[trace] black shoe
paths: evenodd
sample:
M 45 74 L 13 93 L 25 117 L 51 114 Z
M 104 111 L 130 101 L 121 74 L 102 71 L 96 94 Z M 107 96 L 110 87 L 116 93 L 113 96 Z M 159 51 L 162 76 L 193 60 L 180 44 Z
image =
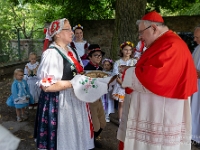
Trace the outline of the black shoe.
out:
M 94 130 L 94 137 L 95 139 L 99 136 L 103 129 L 101 127 L 96 133 Z
M 193 140 L 191 140 L 191 144 L 195 146 L 196 148 L 200 148 L 200 143 L 197 142 Z
M 200 144 L 199 143 L 193 146 L 197 147 L 195 148 L 200 148 Z
M 95 147 L 96 148 L 102 148 L 103 147 L 101 143 L 99 142 L 101 141 L 96 140 L 94 141 Z

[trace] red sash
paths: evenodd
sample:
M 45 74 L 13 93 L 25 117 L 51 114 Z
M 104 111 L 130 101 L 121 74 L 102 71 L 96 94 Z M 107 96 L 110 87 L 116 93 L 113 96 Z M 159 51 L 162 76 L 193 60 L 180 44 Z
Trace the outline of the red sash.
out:
M 68 55 L 72 60 L 73 61 L 78 73 L 79 73 L 83 72 L 83 68 L 77 60 L 78 59 L 75 59 L 72 52 L 70 51 L 68 51 Z

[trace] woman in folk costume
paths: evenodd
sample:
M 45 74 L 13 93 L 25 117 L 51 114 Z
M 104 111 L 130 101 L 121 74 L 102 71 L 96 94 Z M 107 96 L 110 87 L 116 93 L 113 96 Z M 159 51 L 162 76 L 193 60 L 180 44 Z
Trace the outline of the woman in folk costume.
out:
M 132 67 L 126 70 L 122 86 L 131 88 L 133 90 L 125 100 L 125 108 L 123 112 L 122 121 L 119 127 L 117 137 L 120 141 L 120 150 L 187 150 L 191 149 L 191 133 L 190 96 L 197 91 L 197 76 L 191 54 L 185 42 L 177 35 L 166 26 L 165 27 L 163 18 L 156 12 L 152 11 L 144 16 L 142 19 L 137 21 L 139 28 L 139 39 L 143 41 L 147 49 L 138 61 L 135 67 Z
M 74 93 L 71 82 L 70 82 L 76 74 L 80 74 L 83 70 L 83 66 L 80 63 L 81 61 L 76 51 L 69 47 L 68 44 L 72 41 L 73 33 L 69 21 L 64 18 L 59 20 L 53 21 L 50 25 L 47 31 L 46 35 L 49 40 L 53 40 L 48 49 L 43 52 L 40 65 L 37 74 L 40 80 L 39 84 L 42 88 L 38 104 L 37 117 L 36 116 L 35 131 L 34 137 L 37 141 L 37 149 L 60 150 L 86 150 L 94 148 L 93 135 L 93 129 L 90 115 L 89 106 L 84 102 L 78 100 Z
M 81 58 L 82 62 L 83 62 L 84 66 L 88 64 L 87 63 L 90 61 L 87 58 L 87 51 L 90 44 L 85 40 L 83 38 L 83 26 L 82 26 L 79 24 L 73 27 L 74 34 L 74 38 L 72 42 L 70 44 L 71 47 L 75 49 L 76 49 L 76 50 L 78 54 Z
M 121 58 L 114 63 L 113 71 L 113 75 L 119 75 L 119 76 L 115 85 L 113 90 L 112 95 L 115 100 L 119 101 L 118 114 L 119 112 L 119 123 L 121 120 L 122 110 L 123 104 L 125 93 L 125 89 L 121 87 L 122 79 L 122 72 L 120 71 L 120 67 L 123 66 L 134 66 L 136 64 L 137 60 L 133 59 L 131 56 L 133 53 L 134 44 L 132 42 L 126 41 L 120 45 L 120 56 Z

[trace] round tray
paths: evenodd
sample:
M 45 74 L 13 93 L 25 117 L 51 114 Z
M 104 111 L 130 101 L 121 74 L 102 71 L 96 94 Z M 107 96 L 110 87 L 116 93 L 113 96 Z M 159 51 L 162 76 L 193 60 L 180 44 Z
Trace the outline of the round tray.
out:
M 110 76 L 108 74 L 102 71 L 90 71 L 86 73 L 83 75 L 93 78 L 104 78 Z

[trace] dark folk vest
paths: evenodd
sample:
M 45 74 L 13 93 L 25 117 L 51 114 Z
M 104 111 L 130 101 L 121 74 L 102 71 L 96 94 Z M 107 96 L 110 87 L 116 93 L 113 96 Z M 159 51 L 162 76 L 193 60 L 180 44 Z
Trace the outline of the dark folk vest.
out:
M 58 48 L 51 46 L 53 47 L 48 47 L 54 49 L 62 56 L 63 60 L 63 75 L 61 79 L 62 80 L 69 80 L 73 79 L 74 76 L 77 75 L 77 71 L 75 66 L 73 62 L 70 61 L 72 60 L 69 60 Z M 75 53 L 76 57 L 80 63 L 80 61 L 79 57 L 76 51 L 71 47 L 72 51 Z

